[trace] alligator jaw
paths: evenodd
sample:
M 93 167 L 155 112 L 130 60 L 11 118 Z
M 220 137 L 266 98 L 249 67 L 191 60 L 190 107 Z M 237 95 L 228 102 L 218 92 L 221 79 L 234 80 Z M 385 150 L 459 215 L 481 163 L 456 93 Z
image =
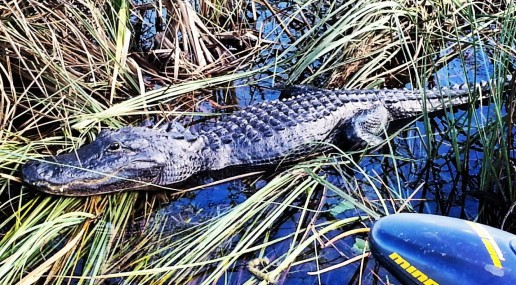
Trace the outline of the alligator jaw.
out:
M 50 161 L 33 161 L 26 164 L 22 170 L 25 183 L 46 193 L 63 196 L 88 196 L 133 190 L 152 189 L 154 180 L 162 173 L 163 167 L 154 165 L 151 161 L 140 160 L 132 162 L 141 166 L 145 166 L 144 170 L 128 168 L 126 164 L 121 168 L 114 169 L 109 173 L 96 171 L 76 166 L 66 165 Z M 54 178 L 56 173 L 62 173 L 63 170 L 74 171 L 78 173 L 82 173 L 82 178 L 78 177 L 72 180 L 64 181 L 59 181 Z M 141 173 L 144 178 L 133 179 L 129 178 L 137 173 Z
M 116 172 L 115 174 L 107 174 L 103 177 L 98 179 L 92 179 L 81 181 L 79 180 L 75 180 L 67 184 L 52 184 L 42 180 L 30 183 L 28 183 L 30 186 L 35 187 L 44 192 L 50 194 L 64 196 L 84 197 L 89 196 L 128 191 L 137 190 L 149 190 L 154 188 L 152 183 L 149 183 L 141 181 L 121 180 L 117 183 L 106 184 L 109 180 L 116 176 Z M 84 191 L 84 189 L 88 189 L 88 191 Z
M 117 172 L 110 174 L 106 174 L 98 179 L 74 180 L 68 183 L 60 184 L 54 184 L 47 181 L 41 180 L 36 181 L 32 182 L 28 182 L 29 185 L 36 187 L 45 192 L 50 194 L 68 196 L 88 196 L 110 192 L 113 192 L 112 187 L 106 186 L 97 186 L 100 185 L 105 185 L 107 181 L 108 181 L 117 175 L 119 171 L 115 171 Z M 79 191 L 86 188 L 91 190 L 88 191 Z

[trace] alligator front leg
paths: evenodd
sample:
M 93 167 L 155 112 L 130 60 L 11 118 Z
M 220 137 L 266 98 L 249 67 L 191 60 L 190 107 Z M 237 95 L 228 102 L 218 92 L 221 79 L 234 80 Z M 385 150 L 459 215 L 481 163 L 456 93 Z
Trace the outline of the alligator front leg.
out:
M 385 134 L 390 118 L 388 110 L 382 105 L 378 104 L 370 109 L 358 111 L 352 119 L 341 125 L 340 129 L 341 135 L 348 144 L 351 149 L 355 149 L 367 147 L 376 146 L 380 144 L 384 141 L 383 134 Z

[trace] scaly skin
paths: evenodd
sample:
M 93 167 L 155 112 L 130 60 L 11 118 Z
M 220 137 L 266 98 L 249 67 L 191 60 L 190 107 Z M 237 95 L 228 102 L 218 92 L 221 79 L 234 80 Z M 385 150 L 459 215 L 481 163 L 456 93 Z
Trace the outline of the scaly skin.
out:
M 390 121 L 408 118 L 421 114 L 424 108 L 429 112 L 446 109 L 451 106 L 462 105 L 469 102 L 471 90 L 465 87 L 434 89 L 421 92 L 417 90 L 327 90 L 300 86 L 289 89 L 298 96 L 286 100 L 262 102 L 237 111 L 213 124 L 204 126 L 195 134 L 174 125 L 171 130 L 153 129 L 142 127 L 125 127 L 118 130 L 101 132 L 95 141 L 70 154 L 59 155 L 47 161 L 31 161 L 25 164 L 22 171 L 25 182 L 45 192 L 59 195 L 84 196 L 132 190 L 151 189 L 153 185 L 174 186 L 199 173 L 231 168 L 235 172 L 246 172 L 246 168 L 276 167 L 280 163 L 290 163 L 316 151 L 324 151 L 327 147 L 320 142 L 336 144 L 344 140 L 354 145 L 376 145 L 382 142 L 381 135 Z M 486 90 L 488 85 L 484 83 L 474 88 Z

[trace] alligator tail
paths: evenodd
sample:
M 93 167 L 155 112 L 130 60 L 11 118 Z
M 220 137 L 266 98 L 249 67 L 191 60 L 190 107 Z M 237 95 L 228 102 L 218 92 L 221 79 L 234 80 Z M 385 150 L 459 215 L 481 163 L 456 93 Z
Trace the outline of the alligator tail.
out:
M 473 85 L 467 83 L 450 87 L 435 88 L 421 91 L 415 90 L 404 93 L 390 92 L 386 92 L 384 99 L 385 106 L 390 112 L 393 120 L 408 118 L 416 116 L 426 112 L 430 113 L 445 110 L 474 102 L 481 101 L 490 97 L 493 93 L 493 89 L 508 87 L 513 79 L 512 75 L 507 75 L 504 81 L 495 80 L 491 81 L 482 81 Z

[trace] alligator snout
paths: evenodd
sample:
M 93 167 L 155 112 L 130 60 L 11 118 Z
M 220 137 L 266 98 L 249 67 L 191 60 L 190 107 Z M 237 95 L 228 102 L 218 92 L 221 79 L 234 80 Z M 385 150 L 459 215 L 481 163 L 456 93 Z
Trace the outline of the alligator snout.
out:
M 33 185 L 37 184 L 38 181 L 50 180 L 54 174 L 54 170 L 51 164 L 45 162 L 33 160 L 28 162 L 23 166 L 22 170 L 23 180 L 27 183 Z

